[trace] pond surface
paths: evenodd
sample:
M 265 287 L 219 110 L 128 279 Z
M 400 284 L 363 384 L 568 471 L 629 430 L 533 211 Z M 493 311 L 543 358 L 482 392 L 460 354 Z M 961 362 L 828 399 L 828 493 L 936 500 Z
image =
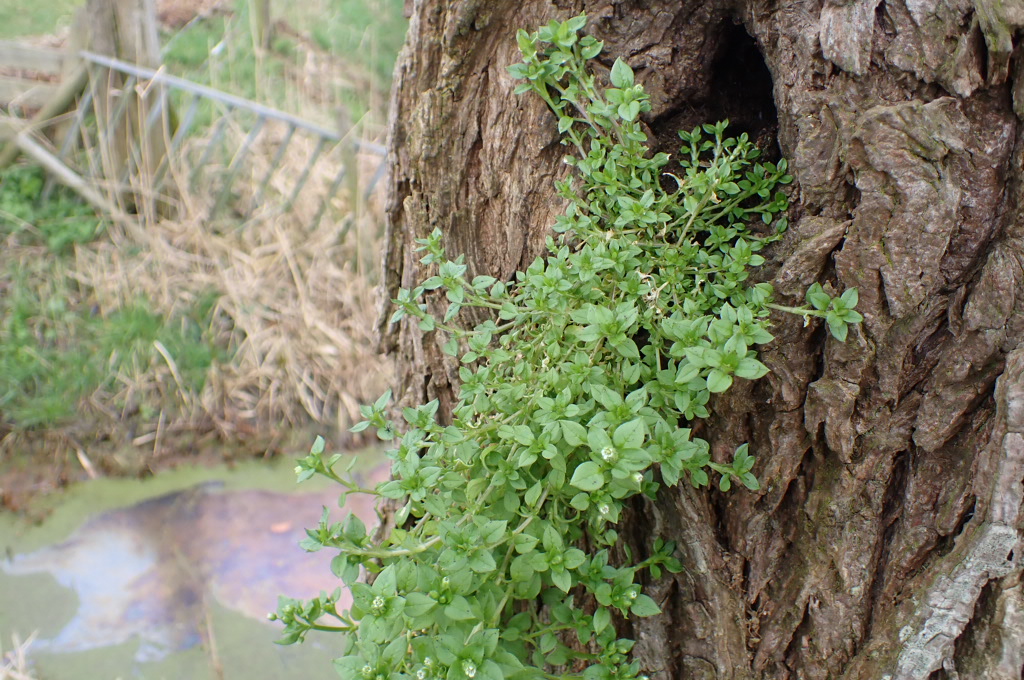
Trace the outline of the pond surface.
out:
M 324 507 L 331 508 L 338 521 L 350 510 L 371 526 L 377 520 L 371 498 L 351 496 L 343 510 L 337 507 L 338 492 L 328 485 L 295 487 L 292 460 L 273 466 L 256 464 L 208 470 L 181 470 L 147 480 L 99 480 L 78 485 L 59 497 L 48 519 L 36 527 L 10 515 L 0 515 L 0 643 L 6 650 L 15 632 L 23 638 L 39 631 L 28 653 L 39 676 L 47 680 L 124 678 L 213 679 L 337 678 L 330 662 L 337 642 L 331 635 L 311 636 L 305 644 L 288 647 L 273 645 L 281 626 L 266 621 L 266 614 L 276 608 L 277 596 L 308 597 L 341 584 L 329 571 L 330 551 L 308 554 L 298 547 L 305 528 L 315 526 Z M 387 476 L 385 466 L 364 465 L 363 482 L 371 484 Z

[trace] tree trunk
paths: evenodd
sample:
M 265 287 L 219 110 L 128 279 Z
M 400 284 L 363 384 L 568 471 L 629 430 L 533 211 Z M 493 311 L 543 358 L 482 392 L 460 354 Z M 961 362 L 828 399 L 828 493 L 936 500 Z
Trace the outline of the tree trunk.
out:
M 659 150 L 676 151 L 676 130 L 724 118 L 757 138 L 766 152 L 787 157 L 794 177 L 790 230 L 759 275 L 774 284 L 779 302 L 796 305 L 815 280 L 840 291 L 857 286 L 865 322 L 841 345 L 820 326 L 785 314 L 774 319 L 776 340 L 761 355 L 772 371 L 765 380 L 736 386 L 717 401 L 700 434 L 722 461 L 744 440 L 757 455 L 761 490 L 724 493 L 681 486 L 662 490 L 656 503 L 637 500 L 621 534 L 641 550 L 653 534 L 677 541 L 686 571 L 647 586 L 665 614 L 639 622 L 630 633 L 648 674 L 657 678 L 783 678 L 830 679 L 1021 678 L 1024 671 L 1024 587 L 1021 583 L 1024 470 L 1024 49 L 1013 44 L 1024 24 L 1021 0 L 863 0 L 607 1 L 523 0 L 519 2 L 416 0 L 393 95 L 387 281 L 391 295 L 422 280 L 413 241 L 440 226 L 449 254 L 466 253 L 471 272 L 508 278 L 538 255 L 561 204 L 552 183 L 565 174 L 554 118 L 536 98 L 514 96 L 506 66 L 519 60 L 513 32 L 588 11 L 588 32 L 605 41 L 602 64 L 625 58 L 653 97 L 646 119 Z M 400 359 L 399 395 L 405 404 L 438 398 L 449 413 L 458 373 L 431 336 L 405 323 L 386 332 L 386 344 Z

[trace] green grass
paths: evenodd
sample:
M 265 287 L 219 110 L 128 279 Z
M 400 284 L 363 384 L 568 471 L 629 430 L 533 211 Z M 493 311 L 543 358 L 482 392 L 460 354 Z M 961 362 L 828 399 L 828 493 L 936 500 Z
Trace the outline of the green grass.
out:
M 372 74 L 378 82 L 389 83 L 398 53 L 404 40 L 407 23 L 403 15 L 403 0 L 327 0 L 327 12 L 310 27 L 312 37 L 321 48 L 352 62 Z
M 244 2 L 240 3 L 233 17 L 214 16 L 197 21 L 179 34 L 167 37 L 164 58 L 165 65 L 172 71 L 188 78 L 249 99 L 261 99 L 262 90 L 270 86 L 279 85 L 285 70 L 286 56 L 273 52 L 260 62 L 254 52 L 251 34 L 247 31 L 248 21 Z
M 312 0 L 308 3 L 275 3 L 272 7 L 273 20 L 284 20 L 293 31 L 310 39 L 308 46 L 332 55 L 340 65 L 334 72 L 343 72 L 349 82 L 338 83 L 304 73 L 307 63 L 307 45 L 300 44 L 302 39 L 286 33 L 275 34 L 267 54 L 258 56 L 254 50 L 248 15 L 248 2 L 237 0 L 231 16 L 212 16 L 195 22 L 179 33 L 165 36 L 164 62 L 170 71 L 200 83 L 302 115 L 314 115 L 305 104 L 311 99 L 319 100 L 319 107 L 327 111 L 339 105 L 349 109 L 350 119 L 357 120 L 368 112 L 382 113 L 374 110 L 377 103 L 386 99 L 396 58 L 405 36 L 407 22 L 403 15 L 403 0 Z M 217 115 L 209 107 L 199 112 L 198 123 L 207 123 Z M 297 93 L 298 86 L 288 83 L 289 76 L 304 83 L 300 87 L 315 90 Z
M 25 230 L 47 245 L 49 249 L 57 253 L 66 252 L 74 243 L 88 243 L 102 231 L 102 223 L 90 207 L 84 204 L 73 194 L 64 190 L 55 191 L 49 200 L 42 204 L 38 200 L 44 186 L 45 176 L 41 168 L 16 166 L 0 174 L 0 226 L 5 232 Z
M 0 0 L 0 39 L 10 39 L 25 36 L 51 34 L 59 29 L 70 25 L 75 11 L 79 7 L 85 5 L 84 0 L 35 0 L 31 1 L 21 0 Z
M 73 244 L 84 244 L 100 235 L 98 218 L 72 195 L 59 190 L 44 204 L 37 203 L 42 184 L 39 169 L 16 167 L 0 174 L 0 235 L 6 243 L 5 257 L 0 260 L 0 424 L 17 429 L 52 428 L 66 425 L 78 418 L 85 402 L 96 395 L 116 395 L 119 379 L 145 384 L 167 362 L 157 348 L 158 342 L 173 359 L 181 386 L 144 392 L 150 396 L 164 394 L 177 401 L 179 392 L 198 394 L 213 363 L 224 359 L 225 351 L 207 336 L 215 298 L 202 299 L 182 314 L 169 318 L 153 311 L 150 302 L 141 297 L 107 314 L 100 313 L 88 288 L 72 278 Z M 178 404 L 145 403 L 139 409 L 153 413 Z M 113 398 L 106 408 L 117 411 L 127 406 Z

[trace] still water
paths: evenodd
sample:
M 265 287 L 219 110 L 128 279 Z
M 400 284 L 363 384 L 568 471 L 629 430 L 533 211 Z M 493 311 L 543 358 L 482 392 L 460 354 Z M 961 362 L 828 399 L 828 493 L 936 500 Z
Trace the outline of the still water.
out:
M 330 552 L 308 553 L 297 547 L 306 527 L 315 527 L 323 507 L 330 507 L 338 521 L 350 510 L 371 526 L 376 519 L 371 499 L 351 496 L 344 510 L 337 507 L 338 493 L 328 486 L 295 486 L 291 460 L 277 465 L 249 464 L 228 469 L 180 470 L 148 480 L 100 480 L 79 484 L 53 500 L 52 512 L 41 525 L 31 525 L 16 517 L 0 514 L 0 643 L 7 650 L 14 632 L 23 637 L 39 632 L 28 653 L 38 675 L 46 680 L 170 679 L 193 678 L 267 680 L 286 677 L 336 678 L 331 662 L 337 642 L 329 635 L 310 636 L 305 644 L 289 647 L 274 645 L 280 626 L 266 621 L 266 614 L 276 608 L 277 596 L 308 597 L 340 585 L 329 570 Z M 365 465 L 364 480 L 372 484 L 386 476 L 385 468 Z

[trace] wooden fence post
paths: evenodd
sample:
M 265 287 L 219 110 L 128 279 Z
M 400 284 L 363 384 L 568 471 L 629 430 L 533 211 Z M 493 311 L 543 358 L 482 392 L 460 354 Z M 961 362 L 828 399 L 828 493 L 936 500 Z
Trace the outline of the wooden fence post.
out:
M 133 195 L 134 209 L 147 213 L 155 209 L 156 202 L 151 200 L 158 189 L 148 183 L 166 155 L 171 116 L 170 105 L 162 85 L 153 84 L 147 92 L 137 88 L 135 80 L 107 70 L 103 77 L 93 77 L 95 109 L 102 133 L 98 141 L 103 175 L 109 181 L 111 196 L 121 203 L 127 195 Z M 155 0 L 87 0 L 83 20 L 87 22 L 87 50 L 157 70 L 161 63 L 155 4 Z M 121 183 L 135 180 L 132 193 Z
M 88 50 L 150 68 L 158 68 L 160 64 L 160 49 L 154 0 L 87 0 L 85 15 L 88 21 Z

